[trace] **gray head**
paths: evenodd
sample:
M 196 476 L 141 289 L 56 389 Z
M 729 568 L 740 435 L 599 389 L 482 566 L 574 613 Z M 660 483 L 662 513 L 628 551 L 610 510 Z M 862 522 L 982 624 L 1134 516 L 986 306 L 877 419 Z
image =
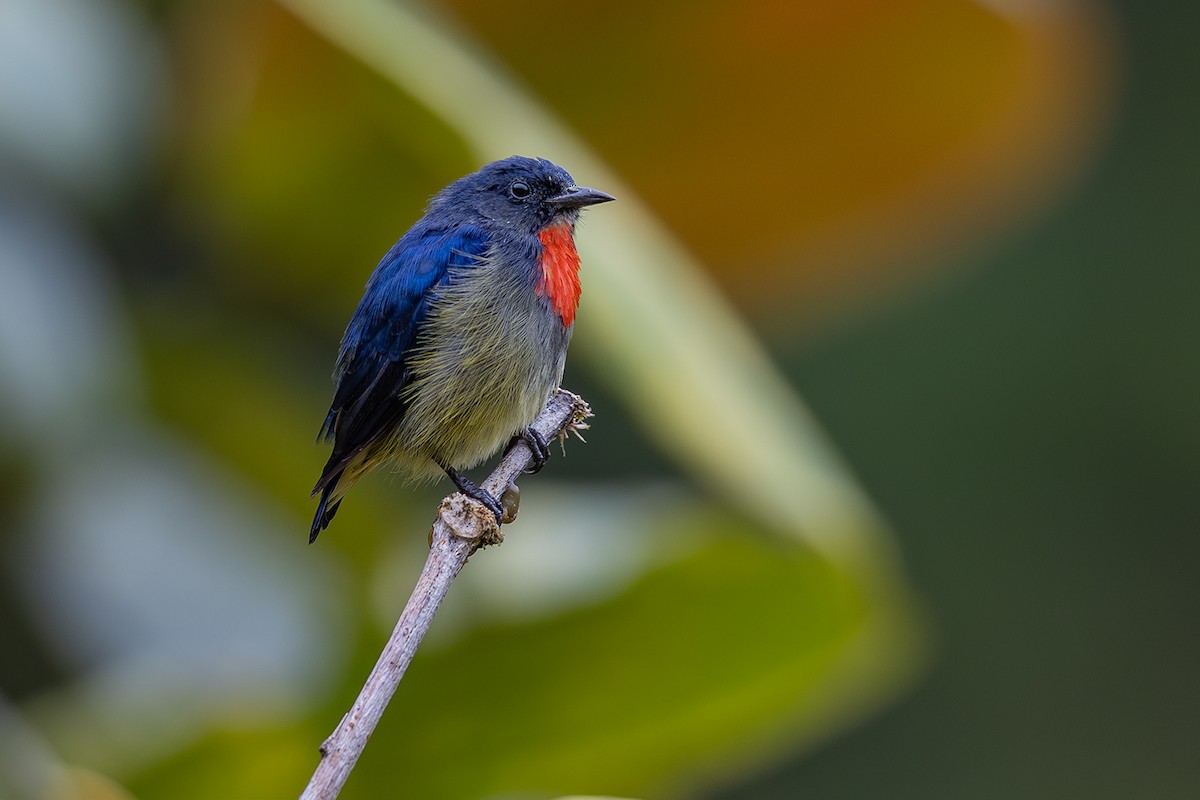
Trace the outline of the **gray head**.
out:
M 446 216 L 456 222 L 476 222 L 487 226 L 499 225 L 533 233 L 549 225 L 575 221 L 583 207 L 613 200 L 612 196 L 598 190 L 576 186 L 571 176 L 562 168 L 546 159 L 513 156 L 489 164 L 449 185 L 431 200 L 426 216 L 427 220 Z

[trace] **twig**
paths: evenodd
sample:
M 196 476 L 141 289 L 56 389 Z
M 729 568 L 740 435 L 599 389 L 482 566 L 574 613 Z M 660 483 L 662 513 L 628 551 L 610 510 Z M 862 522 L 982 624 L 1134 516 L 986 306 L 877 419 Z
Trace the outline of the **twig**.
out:
M 321 759 L 300 800 L 331 800 L 337 797 L 399 684 L 444 597 L 469 557 L 481 547 L 500 543 L 502 536 L 493 515 L 477 502 L 455 492 L 441 502 L 431 533 L 430 551 L 420 577 L 384 649 L 352 707 L 320 749 Z M 585 400 L 561 388 L 551 398 L 532 426 L 549 441 L 587 427 L 585 420 L 592 414 Z M 533 461 L 528 445 L 517 440 L 482 486 L 498 498 Z

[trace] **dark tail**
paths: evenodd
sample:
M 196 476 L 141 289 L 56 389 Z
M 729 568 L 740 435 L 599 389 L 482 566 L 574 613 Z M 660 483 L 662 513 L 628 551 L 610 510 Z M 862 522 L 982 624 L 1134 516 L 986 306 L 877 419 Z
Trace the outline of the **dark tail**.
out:
M 321 531 L 326 529 L 336 513 L 341 501 L 340 498 L 331 504 L 329 503 L 330 499 L 336 488 L 341 477 L 340 472 L 327 481 L 322 480 L 323 487 L 318 483 L 318 488 L 321 492 L 320 500 L 314 517 L 310 533 L 309 543 L 312 544 L 317 538 Z

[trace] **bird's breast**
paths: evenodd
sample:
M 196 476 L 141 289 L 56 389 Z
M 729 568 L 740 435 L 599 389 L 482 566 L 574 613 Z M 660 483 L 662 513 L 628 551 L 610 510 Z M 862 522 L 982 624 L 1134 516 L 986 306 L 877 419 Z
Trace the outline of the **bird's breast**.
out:
M 573 227 L 569 222 L 546 227 L 538 235 L 542 248 L 538 258 L 540 271 L 535 291 L 547 298 L 564 325 L 569 326 L 573 323 L 581 291 L 581 285 L 579 277 L 580 257 L 574 244 Z
M 414 378 L 405 392 L 409 404 L 399 435 L 407 448 L 455 466 L 471 466 L 490 455 L 517 432 L 530 424 L 561 380 L 571 328 L 563 322 L 548 284 L 540 292 L 531 260 L 520 266 L 495 255 L 456 271 L 431 306 L 408 362 Z

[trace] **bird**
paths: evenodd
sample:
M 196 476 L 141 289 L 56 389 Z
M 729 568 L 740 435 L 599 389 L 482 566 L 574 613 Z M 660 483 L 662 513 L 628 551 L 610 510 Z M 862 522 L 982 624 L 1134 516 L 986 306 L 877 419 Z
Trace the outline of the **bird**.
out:
M 310 544 L 328 527 L 349 488 L 369 471 L 388 463 L 409 481 L 436 479 L 444 472 L 461 492 L 483 503 L 501 522 L 501 502 L 460 472 L 478 465 L 519 436 L 529 444 L 536 472 L 550 455 L 546 439 L 529 427 L 561 380 L 580 295 L 580 257 L 574 243 L 575 225 L 583 208 L 616 199 L 606 192 L 576 185 L 567 170 L 544 158 L 514 156 L 491 163 L 445 187 L 430 199 L 423 215 L 378 262 L 343 335 L 334 369 L 334 396 L 317 439 L 332 443 L 332 451 L 311 494 L 319 500 L 310 531 Z

